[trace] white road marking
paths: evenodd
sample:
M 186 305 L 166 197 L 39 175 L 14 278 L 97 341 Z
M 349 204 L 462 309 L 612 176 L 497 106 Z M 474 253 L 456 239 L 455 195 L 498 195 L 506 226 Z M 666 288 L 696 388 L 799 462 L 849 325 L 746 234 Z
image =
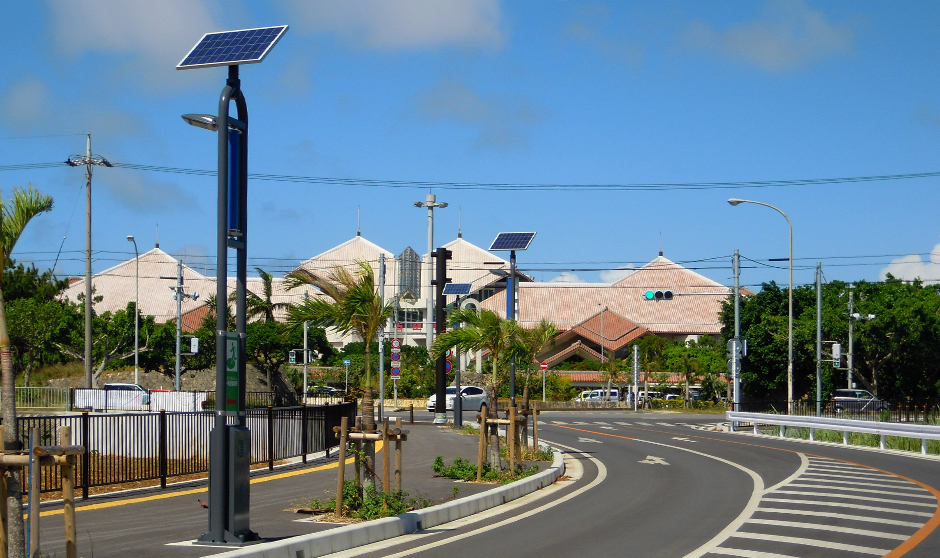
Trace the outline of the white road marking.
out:
M 550 422 L 554 423 L 552 424 L 566 425 L 569 423 L 561 421 L 554 420 Z
M 670 465 L 663 458 L 649 455 L 645 460 L 638 461 L 639 463 L 659 465 Z
M 811 488 L 823 489 L 827 491 L 852 491 L 857 493 L 894 495 L 899 496 L 903 496 L 913 498 L 923 498 L 930 499 L 935 501 L 936 499 L 932 494 L 926 493 L 921 489 L 915 494 L 900 493 L 895 490 L 889 491 L 872 489 L 868 489 L 840 486 L 829 486 L 814 484 L 793 483 L 789 485 L 790 487 Z M 912 488 L 906 487 L 898 487 L 899 489 L 912 490 Z
M 802 499 L 766 498 L 765 502 L 772 503 L 777 502 L 782 503 L 811 505 L 816 506 L 833 507 L 862 510 L 922 517 L 933 517 L 934 513 L 924 512 L 919 512 L 908 510 L 892 508 L 887 508 L 857 504 L 853 504 L 838 502 L 825 502 L 816 500 Z
M 774 493 L 780 494 L 793 495 L 799 495 L 845 499 L 854 500 L 861 500 L 869 502 L 880 502 L 903 505 L 933 508 L 937 508 L 936 500 L 932 503 L 911 502 L 903 500 L 879 498 L 861 495 L 833 494 L 803 491 L 778 490 Z
M 646 426 L 653 426 L 653 424 L 646 422 L 636 422 L 636 424 Z
M 589 438 L 579 437 L 578 441 L 582 443 L 597 443 L 601 444 L 604 443 L 600 441 L 595 439 Z
M 603 429 L 612 430 L 616 430 L 616 427 L 610 426 L 602 426 L 599 428 Z
M 740 549 L 720 548 L 716 548 L 710 552 L 716 554 L 736 557 L 741 558 L 798 558 L 793 556 L 774 553 L 761 552 L 757 551 Z
M 801 460 L 801 464 L 794 473 L 771 487 L 767 488 L 764 492 L 766 494 L 771 492 L 793 481 L 806 471 L 809 461 L 806 455 L 801 453 L 797 453 Z
M 592 423 L 577 421 L 576 421 L 572 423 L 576 425 L 589 425 Z
M 897 540 L 906 540 L 910 535 L 874 531 L 867 529 L 860 529 L 834 526 L 821 524 L 800 522 L 772 520 L 758 519 L 751 519 L 746 523 L 755 524 L 803 529 L 809 529 L 849 534 L 853 535 L 864 536 Z
M 599 425 L 608 425 L 611 423 L 599 421 L 595 421 L 594 424 Z
M 910 488 L 911 484 L 907 481 L 894 478 L 890 479 L 878 480 L 878 482 L 864 482 L 840 480 L 833 479 L 845 479 L 846 475 L 833 476 L 835 475 L 822 475 L 818 473 L 807 472 L 804 476 L 809 477 L 815 477 L 819 476 L 824 478 L 817 479 L 813 478 L 805 478 L 801 480 L 805 481 L 818 482 L 825 485 L 840 484 L 845 484 L 861 486 L 885 486 L 885 484 L 898 485 L 898 488 Z M 921 490 L 919 486 L 914 488 Z
M 631 423 L 623 422 L 616 422 L 615 420 L 614 424 L 616 424 L 624 426 L 631 426 Z
M 552 443 L 552 446 L 570 450 L 584 455 L 593 462 L 598 469 L 598 476 L 589 484 L 558 499 L 526 512 L 492 524 L 439 541 L 423 545 L 394 554 L 385 556 L 385 558 L 401 558 L 422 552 L 477 535 L 515 522 L 565 502 L 596 486 L 605 480 L 607 475 L 607 470 L 603 463 L 591 456 L 575 449 L 561 444 Z M 351 554 L 342 553 L 330 554 L 331 558 L 346 558 L 374 551 L 387 549 L 390 541 L 386 540 L 377 543 L 367 551 L 361 550 L 366 547 L 357 547 L 358 552 Z M 401 540 L 413 535 L 407 535 L 402 537 L 398 537 L 393 541 L 410 542 L 415 539 Z M 505 505 L 492 508 L 502 513 L 506 511 Z M 431 533 L 419 535 L 424 536 L 439 534 L 439 530 L 435 529 Z M 457 527 L 456 522 L 452 522 L 444 525 Z M 481 514 L 474 514 L 473 519 Z M 546 488 L 535 493 L 543 492 Z
M 737 538 L 741 538 L 764 541 L 769 541 L 809 546 L 867 554 L 878 556 L 883 556 L 888 553 L 891 549 L 879 549 L 870 547 L 816 540 L 798 537 L 793 537 L 756 533 L 738 532 L 731 536 Z
M 823 517 L 837 519 L 842 519 L 859 522 L 875 523 L 917 528 L 921 527 L 923 523 L 896 520 L 892 520 L 871 516 L 862 516 L 838 513 L 778 508 L 767 508 L 761 507 L 757 511 L 761 513 L 784 514 L 817 517 Z

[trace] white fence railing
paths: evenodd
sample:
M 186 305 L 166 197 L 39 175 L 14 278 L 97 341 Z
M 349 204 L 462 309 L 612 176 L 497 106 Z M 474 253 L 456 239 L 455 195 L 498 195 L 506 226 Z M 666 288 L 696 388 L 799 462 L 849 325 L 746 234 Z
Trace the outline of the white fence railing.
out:
M 843 435 L 843 445 L 848 445 L 850 432 L 880 435 L 879 449 L 885 449 L 885 436 L 912 438 L 921 440 L 921 453 L 927 455 L 927 439 L 940 440 L 940 426 L 905 423 L 893 423 L 821 417 L 738 412 L 728 411 L 726 415 L 734 430 L 737 424 L 745 423 L 752 424 L 754 433 L 759 434 L 759 425 L 771 425 L 780 427 L 779 437 L 786 437 L 786 427 L 809 428 L 809 440 L 815 440 L 815 429 L 824 430 L 841 431 Z
M 15 390 L 16 398 L 16 406 L 21 409 L 60 409 L 65 410 L 70 408 L 71 400 L 70 389 L 65 387 L 47 387 L 17 386 Z

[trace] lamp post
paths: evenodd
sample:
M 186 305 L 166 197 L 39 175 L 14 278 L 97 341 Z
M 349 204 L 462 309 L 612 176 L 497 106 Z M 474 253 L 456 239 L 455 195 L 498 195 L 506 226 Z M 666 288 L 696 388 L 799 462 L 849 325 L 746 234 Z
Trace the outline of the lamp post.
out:
M 742 203 L 748 203 L 760 205 L 768 207 L 780 213 L 786 219 L 789 229 L 789 276 L 788 299 L 788 353 L 787 376 L 787 405 L 789 414 L 793 414 L 793 232 L 792 223 L 786 213 L 774 206 L 763 202 L 733 198 L 727 200 L 731 206 L 736 206 Z
M 434 296 L 431 285 L 434 278 L 433 269 L 433 259 L 432 255 L 433 247 L 433 226 L 434 208 L 447 208 L 448 202 L 436 202 L 436 195 L 428 193 L 424 202 L 414 202 L 414 206 L 419 208 L 426 207 L 428 211 L 428 278 L 429 282 L 425 323 L 426 329 L 426 346 L 429 352 L 433 341 L 433 334 Z
M 134 356 L 135 360 L 134 379 L 134 384 L 139 384 L 139 254 L 135 239 L 133 235 L 128 235 L 126 239 L 134 244 L 135 252 L 135 352 Z

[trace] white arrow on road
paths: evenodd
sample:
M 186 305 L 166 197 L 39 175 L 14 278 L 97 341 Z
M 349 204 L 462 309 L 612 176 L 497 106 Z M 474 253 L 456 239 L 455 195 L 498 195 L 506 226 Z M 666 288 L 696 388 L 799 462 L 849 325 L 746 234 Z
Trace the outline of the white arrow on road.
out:
M 579 437 L 579 442 L 586 443 L 604 443 L 598 440 L 589 438 Z
M 672 437 L 672 439 L 682 441 L 693 443 L 696 443 L 696 441 L 685 437 Z
M 650 456 L 649 454 L 645 460 L 640 460 L 639 463 L 652 464 L 665 465 L 669 465 L 662 457 Z

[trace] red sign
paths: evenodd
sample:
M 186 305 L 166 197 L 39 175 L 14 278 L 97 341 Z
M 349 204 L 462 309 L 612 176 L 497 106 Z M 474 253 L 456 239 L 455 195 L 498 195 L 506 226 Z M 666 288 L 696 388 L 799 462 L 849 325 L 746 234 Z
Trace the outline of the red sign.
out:
M 400 349 L 401 345 L 401 341 L 400 340 L 396 338 L 391 340 L 391 345 L 392 349 Z
M 450 361 L 446 361 L 445 364 L 445 373 L 450 374 L 452 370 L 452 366 Z
M 541 362 L 540 364 L 540 368 L 543 370 L 547 369 L 548 367 L 548 366 L 547 362 Z

